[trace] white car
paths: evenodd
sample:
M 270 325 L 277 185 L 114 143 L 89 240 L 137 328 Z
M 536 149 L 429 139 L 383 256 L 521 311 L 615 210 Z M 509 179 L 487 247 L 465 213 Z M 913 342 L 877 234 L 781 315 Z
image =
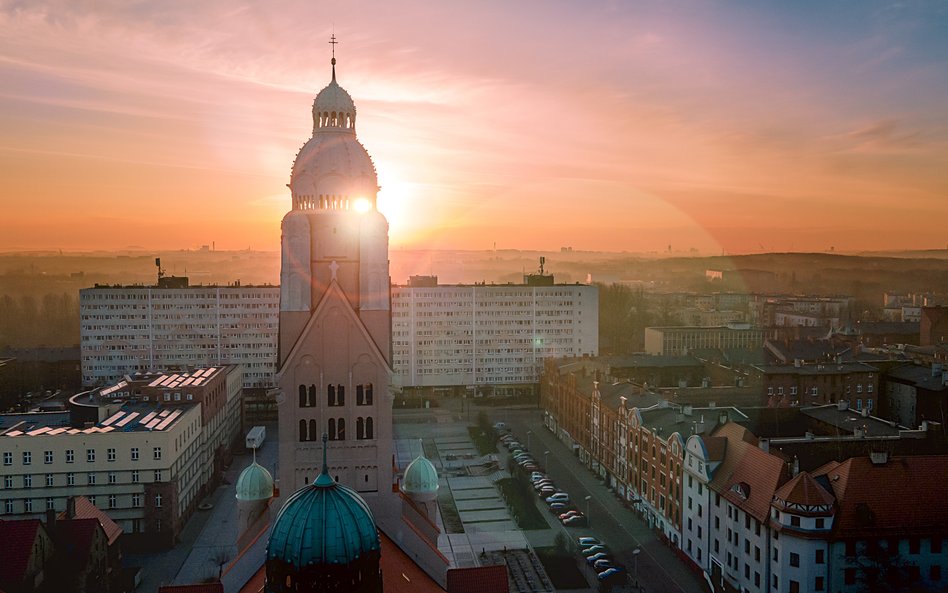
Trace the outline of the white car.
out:
M 553 503 L 557 502 L 562 503 L 569 503 L 570 499 L 568 493 L 564 492 L 557 492 L 552 495 L 546 498 L 546 503 Z

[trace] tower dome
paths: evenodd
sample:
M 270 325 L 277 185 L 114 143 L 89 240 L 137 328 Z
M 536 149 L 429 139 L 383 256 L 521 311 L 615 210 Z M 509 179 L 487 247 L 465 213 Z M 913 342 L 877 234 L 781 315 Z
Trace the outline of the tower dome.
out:
M 243 502 L 268 500 L 273 496 L 274 482 L 270 473 L 262 466 L 258 464 L 254 458 L 253 463 L 243 470 L 239 476 L 236 485 L 236 499 Z
M 313 137 L 300 149 L 293 166 L 290 183 L 294 210 L 347 210 L 355 205 L 357 200 L 364 199 L 375 209 L 378 186 L 377 174 L 370 156 L 362 144 L 357 139 L 355 130 L 356 108 L 350 94 L 337 83 L 335 69 L 336 59 L 332 57 L 332 77 L 330 83 L 317 94 L 313 106 Z
M 402 490 L 407 494 L 415 498 L 426 499 L 424 498 L 433 499 L 436 495 L 439 488 L 438 475 L 434 465 L 422 454 L 413 460 L 406 469 L 402 486 Z
M 320 591 L 327 590 L 374 591 L 380 582 L 378 565 L 380 554 L 380 540 L 372 513 L 360 495 L 353 490 L 336 482 L 328 475 L 325 447 L 322 472 L 313 483 L 303 487 L 288 498 L 274 521 L 267 547 L 267 591 Z M 328 437 L 323 434 L 324 448 Z

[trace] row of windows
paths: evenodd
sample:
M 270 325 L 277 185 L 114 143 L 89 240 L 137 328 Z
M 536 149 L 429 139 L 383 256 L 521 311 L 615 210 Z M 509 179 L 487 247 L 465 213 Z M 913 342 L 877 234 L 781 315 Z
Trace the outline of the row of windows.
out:
M 317 441 L 320 437 L 318 430 L 317 423 L 315 419 L 306 420 L 302 418 L 299 422 L 299 442 L 310 442 Z M 372 417 L 358 417 L 356 420 L 356 440 L 369 440 L 374 439 L 374 421 Z M 327 434 L 329 440 L 346 440 L 346 423 L 344 418 L 329 418 L 327 422 Z
M 68 486 L 76 486 L 76 473 L 70 472 L 65 474 L 45 474 L 45 487 Z M 24 474 L 21 478 L 22 489 L 31 489 L 34 485 L 34 475 L 30 474 Z M 15 481 L 16 476 L 8 475 L 3 477 L 3 489 L 12 489 L 16 488 Z M 96 485 L 98 483 L 98 474 L 94 472 L 90 472 L 86 474 L 86 485 Z M 108 472 L 106 475 L 107 482 L 101 483 L 118 484 L 118 472 Z M 140 474 L 139 470 L 132 470 L 130 475 L 132 484 L 140 483 Z M 153 478 L 154 482 L 161 482 L 163 477 L 163 470 L 153 470 Z M 57 476 L 65 475 L 65 483 L 57 484 Z
M 3 451 L 3 466 L 9 466 L 13 465 L 13 452 L 7 451 Z M 22 465 L 31 465 L 33 456 L 31 451 L 22 451 Z M 106 451 L 106 458 L 108 462 L 113 462 L 117 460 L 117 453 L 115 448 L 108 448 Z M 75 449 L 65 449 L 65 463 L 71 463 L 75 462 Z M 43 459 L 45 464 L 53 464 L 55 459 L 54 451 L 44 451 Z M 93 464 L 96 460 L 96 449 L 86 449 L 86 461 Z M 130 458 L 133 462 L 139 460 L 140 454 L 138 446 L 130 448 Z M 162 457 L 162 447 L 153 447 L 153 460 L 160 460 Z

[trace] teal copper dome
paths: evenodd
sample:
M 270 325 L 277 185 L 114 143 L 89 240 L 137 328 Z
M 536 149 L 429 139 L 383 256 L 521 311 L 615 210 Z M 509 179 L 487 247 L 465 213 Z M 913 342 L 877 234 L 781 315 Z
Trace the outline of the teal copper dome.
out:
M 413 495 L 422 494 L 435 494 L 439 487 L 438 474 L 433 464 L 422 454 L 409 464 L 405 471 L 404 476 L 402 489 L 407 494 Z
M 236 485 L 236 497 L 238 501 L 255 501 L 268 500 L 273 496 L 274 482 L 270 473 L 262 466 L 256 463 L 255 458 L 253 463 L 243 470 L 239 476 Z
M 337 483 L 329 476 L 324 451 L 323 470 L 313 483 L 302 488 L 290 496 L 280 511 L 273 525 L 267 547 L 267 560 L 279 560 L 299 570 L 312 565 L 348 565 L 370 552 L 380 552 L 380 542 L 373 515 L 364 500 L 352 489 Z

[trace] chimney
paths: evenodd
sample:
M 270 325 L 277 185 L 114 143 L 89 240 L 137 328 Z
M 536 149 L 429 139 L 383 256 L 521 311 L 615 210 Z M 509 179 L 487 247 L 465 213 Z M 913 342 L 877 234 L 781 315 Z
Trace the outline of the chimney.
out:
M 792 476 L 798 475 L 800 470 L 799 467 L 799 460 L 797 456 L 794 456 L 792 460 L 791 465 L 790 471 Z
M 758 445 L 761 450 L 767 453 L 769 453 L 769 439 L 767 438 L 760 438 L 758 442 Z
M 66 519 L 72 519 L 76 517 L 76 500 L 75 496 L 71 496 L 67 498 Z
M 840 399 L 837 403 L 837 407 L 838 411 L 844 411 L 848 410 L 848 401 L 843 399 Z
M 693 409 L 691 404 L 685 404 L 682 408 L 682 413 L 686 416 L 691 416 L 693 412 Z
M 860 412 L 862 417 L 865 418 L 869 417 L 870 413 L 870 411 L 868 407 L 864 407 Z
M 48 532 L 52 535 L 56 527 L 56 511 L 53 509 L 46 509 L 46 528 Z
M 726 424 L 728 421 L 728 415 L 726 411 L 722 411 L 719 413 L 718 422 L 721 426 L 722 425 Z

